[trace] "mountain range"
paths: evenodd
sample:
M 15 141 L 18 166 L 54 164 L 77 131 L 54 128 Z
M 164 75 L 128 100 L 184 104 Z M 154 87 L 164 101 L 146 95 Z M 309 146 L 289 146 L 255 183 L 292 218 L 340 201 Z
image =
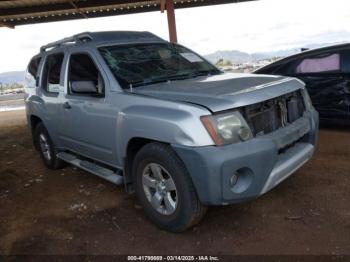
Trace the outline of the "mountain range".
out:
M 333 45 L 336 43 L 325 43 L 321 44 L 312 44 L 297 48 L 281 50 L 266 52 L 248 53 L 235 50 L 217 51 L 213 53 L 203 56 L 213 63 L 216 63 L 220 59 L 228 60 L 234 63 L 239 63 L 252 62 L 260 60 L 267 59 L 275 57 L 284 57 L 301 52 L 301 48 L 313 49 L 325 46 Z
M 243 52 L 236 50 L 217 51 L 213 53 L 203 56 L 213 63 L 215 63 L 220 59 L 229 60 L 233 63 L 253 62 L 258 60 L 267 59 L 274 57 L 285 57 L 297 53 L 301 52 L 301 48 L 296 48 L 267 52 L 253 53 L 249 53 Z M 24 79 L 24 71 L 14 71 L 8 72 L 0 73 L 0 83 L 4 84 L 19 83 L 23 83 Z M 303 48 L 313 49 L 319 47 L 326 46 L 334 44 L 326 43 L 328 44 L 322 43 L 324 44 L 315 44 L 303 46 Z
M 24 71 L 10 71 L 12 72 L 8 72 L 0 73 L 0 84 L 8 84 L 19 83 L 23 83 L 24 81 Z

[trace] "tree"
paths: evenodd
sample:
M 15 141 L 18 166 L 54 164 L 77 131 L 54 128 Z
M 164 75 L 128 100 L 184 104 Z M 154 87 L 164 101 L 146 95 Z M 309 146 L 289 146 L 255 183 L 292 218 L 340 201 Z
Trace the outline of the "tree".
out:
M 222 67 L 231 66 L 233 65 L 231 61 L 230 60 L 220 59 L 214 64 L 218 67 Z

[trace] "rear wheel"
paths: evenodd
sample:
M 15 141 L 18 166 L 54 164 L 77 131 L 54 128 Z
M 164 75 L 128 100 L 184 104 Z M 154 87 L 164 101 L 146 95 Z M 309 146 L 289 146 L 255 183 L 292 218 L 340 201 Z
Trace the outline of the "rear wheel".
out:
M 65 162 L 58 158 L 57 157 L 57 150 L 50 137 L 45 127 L 42 123 L 39 123 L 36 127 L 34 133 L 34 142 L 35 146 L 38 150 L 43 161 L 46 166 L 50 169 L 58 169 L 62 168 L 67 165 L 66 164 Z
M 199 200 L 191 179 L 183 163 L 172 149 L 171 147 L 160 143 L 150 143 L 143 147 L 137 154 L 134 161 L 133 173 L 136 184 L 136 192 L 146 214 L 155 224 L 164 229 L 175 232 L 179 232 L 183 231 L 199 222 L 205 214 L 206 208 Z

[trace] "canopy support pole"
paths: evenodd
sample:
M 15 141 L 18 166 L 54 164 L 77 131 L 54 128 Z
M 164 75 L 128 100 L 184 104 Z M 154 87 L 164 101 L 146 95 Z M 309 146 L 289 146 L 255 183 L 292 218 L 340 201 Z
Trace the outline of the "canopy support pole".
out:
M 175 43 L 177 43 L 177 37 L 176 24 L 175 11 L 174 4 L 174 0 L 166 0 L 166 5 L 168 24 L 169 36 L 170 42 Z

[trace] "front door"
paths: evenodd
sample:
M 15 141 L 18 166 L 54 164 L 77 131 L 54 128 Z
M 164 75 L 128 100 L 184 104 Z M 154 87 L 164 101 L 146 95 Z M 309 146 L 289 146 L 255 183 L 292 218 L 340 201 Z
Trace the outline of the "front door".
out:
M 65 148 L 82 155 L 113 166 L 116 162 L 115 149 L 116 133 L 116 114 L 110 110 L 110 106 L 107 102 L 108 90 L 107 82 L 101 71 L 93 59 L 93 55 L 86 53 L 72 53 L 68 62 L 67 91 L 61 105 L 62 115 L 63 121 L 61 121 L 60 134 L 61 143 Z
M 348 74 L 342 70 L 342 65 L 343 53 L 338 51 L 339 52 L 325 53 L 303 58 L 297 65 L 292 75 L 304 81 L 311 98 L 314 106 L 319 113 L 321 118 L 333 120 L 349 120 L 349 108 L 350 96 L 349 98 L 350 91 L 349 87 L 350 79 Z
M 349 107 L 349 98 L 346 94 L 346 89 L 349 88 L 349 79 L 345 76 L 341 74 L 335 74 L 326 75 L 328 74 L 318 75 L 319 76 L 311 75 L 306 75 L 298 77 L 300 79 L 305 82 L 308 91 L 312 100 L 313 104 L 316 109 L 320 114 L 321 118 L 328 119 L 333 119 L 344 120 L 348 119 Z

